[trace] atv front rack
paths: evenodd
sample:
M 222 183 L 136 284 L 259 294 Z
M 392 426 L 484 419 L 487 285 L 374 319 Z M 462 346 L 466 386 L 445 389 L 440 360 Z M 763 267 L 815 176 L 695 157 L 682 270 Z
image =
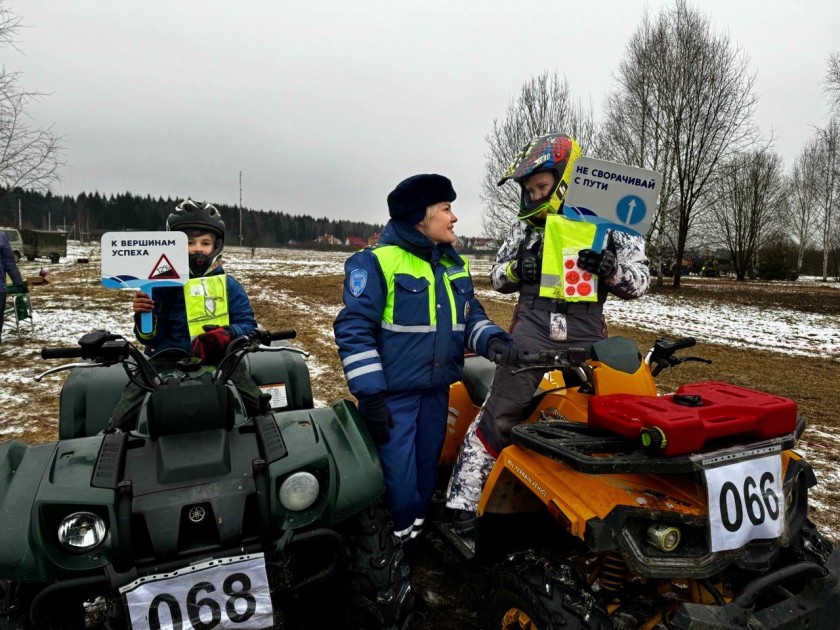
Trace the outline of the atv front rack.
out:
M 804 418 L 798 416 L 794 432 L 773 438 L 759 441 L 735 441 L 731 439 L 723 443 L 710 443 L 702 451 L 678 456 L 666 457 L 641 447 L 639 441 L 628 439 L 606 431 L 593 428 L 583 423 L 558 420 L 541 421 L 515 426 L 512 433 L 512 443 L 527 448 L 539 454 L 564 463 L 574 470 L 588 474 L 654 473 L 691 473 L 706 467 L 769 455 L 793 448 L 805 430 Z

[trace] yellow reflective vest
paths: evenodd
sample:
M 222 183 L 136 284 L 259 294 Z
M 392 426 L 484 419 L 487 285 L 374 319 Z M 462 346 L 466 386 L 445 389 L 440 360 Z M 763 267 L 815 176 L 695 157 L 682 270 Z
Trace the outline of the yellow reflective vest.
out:
M 386 300 L 382 318 L 382 327 L 387 330 L 403 332 L 432 332 L 437 330 L 439 310 L 443 310 L 446 316 L 450 318 L 453 331 L 464 331 L 464 300 L 457 305 L 452 283 L 463 278 L 470 278 L 468 261 L 464 258 L 462 267 L 443 257 L 440 262 L 446 269 L 444 276 L 444 283 L 449 309 L 442 309 L 438 306 L 436 293 L 427 289 L 435 284 L 434 269 L 428 262 L 410 253 L 398 246 L 373 247 L 371 251 L 380 263 L 386 286 Z
M 574 302 L 596 302 L 598 298 L 597 276 L 581 269 L 577 265 L 578 252 L 582 249 L 591 249 L 594 244 L 597 226 L 595 224 L 571 220 L 559 215 L 549 215 L 546 220 L 539 297 Z
M 194 338 L 203 333 L 205 325 L 228 326 L 230 322 L 229 317 L 226 276 L 221 274 L 190 279 L 183 287 L 187 321 L 190 337 Z

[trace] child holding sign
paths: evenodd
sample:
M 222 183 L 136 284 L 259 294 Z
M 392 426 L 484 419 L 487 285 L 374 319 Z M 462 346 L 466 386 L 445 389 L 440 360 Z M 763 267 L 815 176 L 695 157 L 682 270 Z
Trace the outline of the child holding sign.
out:
M 167 220 L 168 230 L 185 232 L 188 238 L 189 281 L 182 286 L 170 286 L 154 289 L 153 298 L 141 290 L 134 295 L 135 334 L 149 356 L 154 357 L 165 350 L 179 349 L 196 356 L 204 363 L 214 364 L 223 357 L 227 346 L 234 337 L 250 333 L 257 326 L 249 300 L 241 284 L 222 270 L 221 256 L 224 246 L 225 226 L 217 209 L 211 204 L 198 203 L 188 199 L 179 204 Z M 114 411 L 112 425 L 121 428 L 130 428 L 136 420 L 144 392 L 130 383 Z M 259 390 L 240 363 L 231 378 L 239 391 L 249 415 L 257 414 Z M 152 315 L 151 327 L 146 328 L 141 321 L 145 313 Z
M 530 351 L 565 350 L 575 346 L 588 349 L 595 342 L 608 336 L 602 308 L 609 292 L 622 299 L 637 298 L 645 294 L 649 286 L 650 276 L 642 237 L 622 231 L 606 230 L 605 243 L 596 243 L 596 225 L 561 217 L 565 199 L 581 149 L 575 140 L 566 135 L 554 133 L 531 140 L 508 168 L 499 185 L 511 179 L 521 187 L 520 212 L 497 256 L 491 271 L 491 284 L 501 293 L 520 292 L 510 329 L 515 347 Z M 510 366 L 496 368 L 491 390 L 480 412 L 468 432 L 450 480 L 446 505 L 452 509 L 455 529 L 464 534 L 474 527 L 476 507 L 484 484 L 499 452 L 510 443 L 512 427 L 520 422 L 543 374 L 537 371 L 522 371 L 512 376 Z

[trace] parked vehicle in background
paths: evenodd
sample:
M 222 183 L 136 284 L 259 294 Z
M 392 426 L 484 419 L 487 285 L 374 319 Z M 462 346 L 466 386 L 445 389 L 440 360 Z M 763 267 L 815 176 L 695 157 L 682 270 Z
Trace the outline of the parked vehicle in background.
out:
M 33 261 L 37 258 L 49 258 L 52 263 L 58 263 L 60 258 L 67 255 L 67 234 L 63 232 L 41 230 L 25 229 L 20 232 L 23 242 L 23 254 L 29 261 Z
M 0 227 L 0 231 L 4 232 L 8 239 L 14 256 L 16 261 L 20 260 L 23 254 L 24 246 L 21 236 L 21 234 L 16 228 L 8 227 Z

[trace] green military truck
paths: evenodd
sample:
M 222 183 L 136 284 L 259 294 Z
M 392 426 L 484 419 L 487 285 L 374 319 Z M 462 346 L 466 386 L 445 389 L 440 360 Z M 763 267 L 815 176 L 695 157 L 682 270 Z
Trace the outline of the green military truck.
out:
M 33 261 L 37 258 L 49 258 L 52 263 L 58 263 L 60 258 L 67 255 L 67 234 L 63 232 L 29 229 L 25 229 L 21 231 L 21 236 L 23 241 L 24 255 L 28 261 Z

